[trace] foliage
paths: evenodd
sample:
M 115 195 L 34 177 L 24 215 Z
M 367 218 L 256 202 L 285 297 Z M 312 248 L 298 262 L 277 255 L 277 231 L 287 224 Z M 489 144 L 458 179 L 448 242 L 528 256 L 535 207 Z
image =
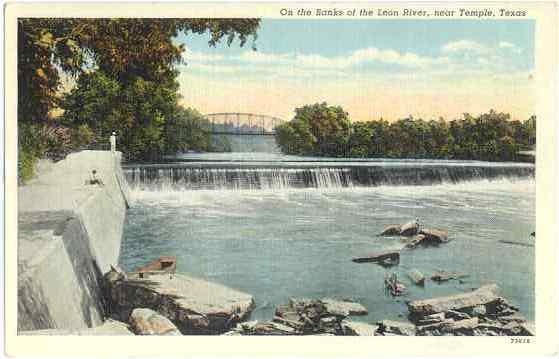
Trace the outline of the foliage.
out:
M 255 39 L 259 23 L 259 19 L 135 19 L 19 18 L 18 23 L 18 122 L 32 124 L 52 124 L 48 113 L 59 106 L 65 110 L 64 124 L 72 128 L 70 134 L 81 137 L 70 142 L 77 144 L 93 137 L 93 141 L 106 141 L 109 131 L 117 130 L 122 148 L 130 158 L 140 159 L 158 156 L 166 146 L 165 122 L 172 118 L 177 108 L 178 73 L 174 67 L 182 61 L 183 46 L 173 40 L 181 33 L 202 34 L 208 32 L 210 36 L 209 45 L 214 46 L 224 38 L 229 46 L 237 38 L 242 47 L 250 38 Z M 61 99 L 61 84 L 64 77 L 77 82 L 77 87 L 68 95 Z M 44 156 L 43 145 L 37 147 L 22 158 L 32 158 Z M 87 134 L 84 125 L 94 133 Z
M 175 113 L 177 98 L 177 84 L 173 80 L 167 83 L 147 81 L 141 77 L 134 78 L 125 83 L 120 83 L 99 70 L 81 76 L 75 88 L 62 100 L 62 105 L 65 110 L 63 117 L 64 123 L 79 126 L 85 125 L 95 133 L 97 142 L 108 143 L 108 138 L 113 131 L 117 131 L 119 148 L 131 158 L 153 158 L 163 151 L 164 143 L 164 129 L 166 119 L 171 117 Z
M 476 117 L 464 113 L 464 118 L 448 122 L 443 119 L 427 121 L 410 117 L 390 123 L 383 120 L 364 122 L 355 122 L 350 124 L 344 111 L 338 107 L 330 107 L 323 103 L 304 107 L 296 110 L 296 115 L 293 120 L 276 127 L 276 140 L 282 151 L 287 154 L 306 155 L 359 157 L 470 159 L 497 161 L 505 161 L 516 160 L 518 150 L 529 149 L 535 144 L 535 132 L 536 120 L 534 115 L 524 122 L 510 120 L 510 115 L 492 110 Z M 334 111 L 338 115 L 329 115 L 330 111 Z
M 52 159 L 59 159 L 72 151 L 75 147 L 71 140 L 71 129 L 54 123 L 40 124 L 22 122 L 18 124 L 18 173 L 20 182 L 25 182 L 32 178 L 37 161 L 42 157 L 46 157 Z
M 56 106 L 61 72 L 69 76 L 77 76 L 90 69 L 99 69 L 121 83 L 140 76 L 149 81 L 166 81 L 177 76 L 173 65 L 180 62 L 184 47 L 172 41 L 180 32 L 197 34 L 210 33 L 209 45 L 214 46 L 224 38 L 229 46 L 237 37 L 242 47 L 251 36 L 255 40 L 260 19 L 132 19 L 118 18 L 114 19 L 38 18 L 20 18 L 18 23 L 18 120 L 35 122 L 46 120 L 48 111 Z
M 307 105 L 296 109 L 294 119 L 289 123 L 281 125 L 276 128 L 277 141 L 281 148 L 285 148 L 285 152 L 291 154 L 305 153 L 305 154 L 334 156 L 341 155 L 340 150 L 345 148 L 348 141 L 349 131 L 349 123 L 348 114 L 340 106 L 328 106 L 327 103 L 318 103 L 313 105 Z
M 209 129 L 209 121 L 204 118 L 197 110 L 189 108 L 178 108 L 175 114 L 166 124 L 166 147 L 165 152 L 170 153 L 193 151 L 209 151 L 211 142 L 211 135 Z

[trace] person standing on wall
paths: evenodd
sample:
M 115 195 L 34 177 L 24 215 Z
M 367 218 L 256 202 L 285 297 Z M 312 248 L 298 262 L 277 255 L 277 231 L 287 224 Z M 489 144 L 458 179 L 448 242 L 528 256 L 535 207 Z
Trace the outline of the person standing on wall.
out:
M 110 148 L 111 152 L 115 152 L 116 150 L 116 133 L 113 131 L 110 137 Z

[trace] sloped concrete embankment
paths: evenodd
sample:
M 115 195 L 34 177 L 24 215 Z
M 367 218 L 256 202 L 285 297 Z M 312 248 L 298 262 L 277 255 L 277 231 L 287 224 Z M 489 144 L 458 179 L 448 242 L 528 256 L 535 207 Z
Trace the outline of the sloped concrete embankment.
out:
M 66 159 L 40 171 L 39 176 L 28 184 L 19 188 L 18 213 L 18 331 L 46 329 L 81 329 L 103 324 L 102 274 L 109 270 L 111 264 L 116 264 L 118 260 L 126 208 L 128 201 L 128 192 L 120 166 L 121 154 L 104 151 L 83 151 L 69 155 Z M 104 185 L 88 183 L 93 169 Z

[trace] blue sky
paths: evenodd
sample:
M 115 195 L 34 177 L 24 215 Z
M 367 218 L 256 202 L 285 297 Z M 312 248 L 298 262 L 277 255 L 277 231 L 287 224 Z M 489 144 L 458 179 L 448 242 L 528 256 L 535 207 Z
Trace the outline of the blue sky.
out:
M 262 111 L 263 104 L 268 114 L 290 118 L 295 107 L 310 103 L 325 101 L 342 106 L 356 119 L 365 120 L 383 117 L 392 120 L 411 114 L 426 118 L 455 117 L 464 112 L 476 113 L 495 108 L 522 119 L 532 113 L 535 101 L 532 94 L 534 63 L 534 22 L 530 20 L 427 20 L 277 20 L 263 19 L 256 43 L 257 51 L 252 51 L 250 41 L 241 49 L 236 42 L 229 47 L 222 43 L 213 48 L 207 47 L 208 35 L 183 35 L 176 39 L 188 48 L 183 56 L 188 65 L 179 66 L 181 89 L 184 105 L 198 108 L 203 112 L 234 111 Z

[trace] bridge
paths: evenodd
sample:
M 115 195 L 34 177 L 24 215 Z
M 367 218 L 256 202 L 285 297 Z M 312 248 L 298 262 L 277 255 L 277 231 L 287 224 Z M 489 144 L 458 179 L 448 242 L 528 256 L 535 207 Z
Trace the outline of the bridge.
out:
M 260 114 L 232 112 L 225 112 L 223 113 L 213 113 L 204 115 L 204 118 L 208 120 L 209 131 L 215 134 L 253 135 L 273 136 L 275 133 L 275 127 L 286 121 L 277 117 L 269 116 Z

